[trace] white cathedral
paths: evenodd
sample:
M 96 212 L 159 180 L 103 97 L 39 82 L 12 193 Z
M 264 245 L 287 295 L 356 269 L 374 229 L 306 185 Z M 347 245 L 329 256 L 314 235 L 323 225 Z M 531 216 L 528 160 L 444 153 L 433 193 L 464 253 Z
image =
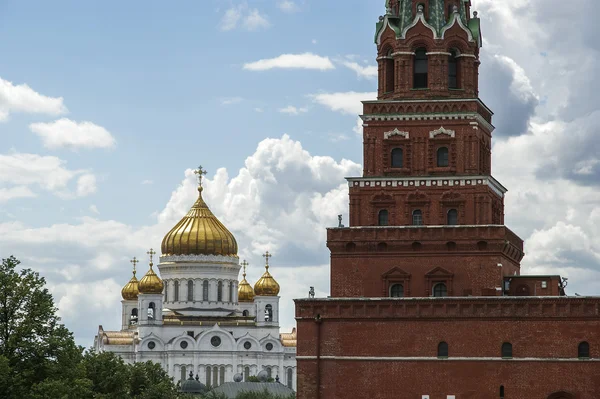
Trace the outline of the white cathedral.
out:
M 241 262 L 244 268 L 243 279 L 238 282 L 240 267 L 235 237 L 212 213 L 202 198 L 202 187 L 200 183 L 198 199 L 187 214 L 162 240 L 159 268 L 161 278 L 154 272 L 152 258 L 155 253 L 150 249 L 150 268 L 141 280 L 137 281 L 135 268 L 137 260 L 133 259 L 133 276 L 122 290 L 122 325 L 120 331 L 106 331 L 100 326 L 94 344 L 96 350 L 113 352 L 129 363 L 151 361 L 158 363 L 177 381 L 186 379 L 190 372 L 198 376 L 201 383 L 215 387 L 224 383 L 265 374 L 296 391 L 296 329 L 289 333 L 279 333 L 279 285 L 269 272 L 269 253 L 265 253 L 266 271 L 253 287 L 246 280 L 246 262 Z M 204 171 L 200 168 L 197 172 L 201 182 Z

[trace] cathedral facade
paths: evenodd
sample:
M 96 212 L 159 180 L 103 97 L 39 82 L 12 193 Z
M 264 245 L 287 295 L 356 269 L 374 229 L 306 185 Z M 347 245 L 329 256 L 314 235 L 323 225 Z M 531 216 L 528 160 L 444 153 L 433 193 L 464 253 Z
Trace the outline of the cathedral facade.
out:
M 160 277 L 153 271 L 154 250 L 149 250 L 150 261 L 149 270 L 139 281 L 136 277 L 137 259 L 133 259 L 133 277 L 122 289 L 122 323 L 120 331 L 106 331 L 100 326 L 94 345 L 96 350 L 113 352 L 129 363 L 149 360 L 160 364 L 177 381 L 186 380 L 191 372 L 204 385 L 216 387 L 226 382 L 246 380 L 250 377 L 259 375 L 279 381 L 292 389 L 296 390 L 296 332 L 280 333 L 279 320 L 279 285 L 269 271 L 269 252 L 264 255 L 266 262 L 264 275 L 252 287 L 246 279 L 246 261 L 240 265 L 235 238 L 210 210 L 202 198 L 201 184 L 198 199 L 187 214 L 163 239 L 158 267 Z M 243 265 L 243 280 L 238 281 L 239 272 Z M 203 172 L 201 168 L 198 172 L 201 181 Z
M 520 263 L 524 255 L 522 240 L 504 224 L 504 200 L 507 189 L 491 175 L 492 112 L 479 98 L 478 86 L 481 42 L 480 20 L 468 0 L 387 0 L 385 15 L 380 17 L 375 34 L 379 75 L 377 101 L 364 101 L 363 122 L 364 169 L 361 177 L 348 178 L 350 226 L 327 229 L 327 245 L 331 253 L 331 297 L 296 299 L 296 317 L 298 329 L 298 399 L 362 398 L 461 399 L 600 399 L 600 297 L 568 297 L 565 292 L 566 280 L 556 275 L 521 275 Z

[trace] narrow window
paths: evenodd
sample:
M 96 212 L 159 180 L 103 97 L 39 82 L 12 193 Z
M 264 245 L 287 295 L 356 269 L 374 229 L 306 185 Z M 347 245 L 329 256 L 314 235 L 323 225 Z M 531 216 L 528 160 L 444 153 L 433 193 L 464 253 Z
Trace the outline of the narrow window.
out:
M 389 212 L 386 210 L 380 210 L 378 216 L 378 225 L 381 226 L 388 226 L 389 218 Z
M 247 381 L 248 381 L 248 380 L 250 376 L 250 369 L 249 367 L 245 367 L 244 370 L 244 380 Z
M 268 304 L 265 308 L 265 321 L 268 322 L 272 322 L 273 320 L 273 314 L 272 305 Z
M 220 281 L 218 282 L 217 295 L 217 301 L 220 302 L 222 301 L 223 293 L 223 285 L 222 281 Z
M 447 288 L 446 284 L 442 283 L 438 283 L 434 286 L 433 291 L 433 296 L 436 297 L 446 297 L 447 295 Z
M 512 344 L 507 342 L 502 344 L 501 353 L 502 358 L 511 358 L 513 357 Z
M 578 357 L 581 358 L 589 358 L 590 356 L 590 352 L 589 343 L 587 342 L 581 342 L 578 347 Z
M 500 399 L 504 399 L 505 395 L 505 394 L 504 390 L 505 392 L 504 386 L 500 386 Z
M 444 358 L 448 357 L 449 350 L 448 349 L 448 345 L 447 343 L 442 341 L 442 342 L 439 343 L 438 348 L 438 357 Z
M 393 284 L 390 288 L 390 296 L 393 297 L 403 297 L 404 295 L 404 288 L 402 284 Z
M 230 302 L 234 302 L 234 283 L 230 281 L 229 284 L 229 300 Z
M 267 377 L 268 379 L 272 378 L 272 369 L 269 367 L 268 367 L 265 369 L 267 373 Z
M 131 312 L 130 320 L 130 324 L 132 325 L 136 325 L 138 320 L 138 310 L 137 308 L 133 308 Z
M 457 225 L 458 223 L 458 213 L 456 209 L 450 209 L 447 214 L 447 224 L 450 225 Z
M 175 280 L 177 281 L 174 281 L 174 301 L 179 301 L 179 281 Z
M 243 316 L 245 317 L 249 316 L 249 312 L 248 310 L 244 310 L 242 313 Z
M 208 301 L 209 299 L 209 284 L 208 280 L 204 280 L 203 283 L 203 301 Z
M 194 300 L 194 285 L 192 280 L 189 280 L 187 284 L 188 285 L 187 294 L 187 301 L 191 302 L 192 301 Z
M 391 48 L 386 54 L 385 65 L 385 81 L 384 92 L 387 93 L 395 91 L 395 62 L 392 56 L 392 52 Z
M 426 48 L 420 48 L 415 51 L 414 66 L 414 73 L 413 88 L 417 89 L 428 88 L 428 61 L 426 52 Z
M 394 168 L 403 168 L 403 149 L 401 148 L 394 148 L 391 153 L 391 167 Z
M 458 80 L 458 59 L 456 50 L 451 50 L 448 62 L 448 85 L 449 89 L 459 89 Z
M 213 375 L 212 376 L 213 383 L 213 387 L 217 387 L 218 386 L 219 376 L 219 368 L 215 366 L 212 371 Z
M 168 300 L 168 293 L 169 281 L 165 281 L 164 288 L 164 302 L 167 302 Z
M 148 311 L 148 318 L 149 320 L 153 320 L 155 316 L 155 306 L 154 302 L 150 302 L 149 307 L 147 313 Z
M 414 210 L 412 214 L 412 223 L 413 225 L 418 226 L 423 225 L 423 218 L 422 211 L 419 209 L 415 210 Z
M 225 380 L 225 367 L 221 366 L 219 372 L 219 385 L 220 385 L 224 384 Z
M 180 379 L 181 381 L 185 381 L 186 379 L 186 366 L 181 366 L 181 368 L 180 373 L 181 371 Z
M 293 389 L 293 370 L 292 368 L 288 368 L 287 371 L 287 387 L 291 389 Z
M 437 166 L 440 167 L 447 167 L 449 166 L 449 162 L 448 149 L 447 147 L 440 147 L 437 151 Z
M 210 386 L 211 384 L 211 372 L 212 370 L 210 366 L 207 366 L 206 369 L 206 382 L 205 382 L 207 386 Z

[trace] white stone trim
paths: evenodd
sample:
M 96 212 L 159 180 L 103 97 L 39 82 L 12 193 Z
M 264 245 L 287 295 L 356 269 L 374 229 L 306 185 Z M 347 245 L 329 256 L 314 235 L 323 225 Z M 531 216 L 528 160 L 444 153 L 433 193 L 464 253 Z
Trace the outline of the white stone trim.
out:
M 405 138 L 405 139 L 409 139 L 409 132 L 401 131 L 397 128 L 396 127 L 393 131 L 385 132 L 384 133 L 384 139 L 389 139 L 390 137 L 397 136 L 401 136 Z
M 384 17 L 384 26 L 383 26 L 378 34 L 376 42 L 377 42 L 377 46 L 381 44 L 381 38 L 383 34 L 388 28 L 393 30 L 389 24 L 389 20 L 387 15 L 385 16 Z
M 439 128 L 439 129 L 431 131 L 429 134 L 430 138 L 432 139 L 441 134 L 445 134 L 451 137 L 451 138 L 455 138 L 455 131 L 446 129 L 443 126 Z
M 406 39 L 406 35 L 409 30 L 417 25 L 418 22 L 421 21 L 425 27 L 426 27 L 432 31 L 434 40 L 439 38 L 437 34 L 436 29 L 425 20 L 424 14 L 422 10 L 418 10 L 417 15 L 411 24 L 404 28 L 401 35 L 401 39 Z
M 448 52 L 427 52 L 426 55 L 444 55 L 451 56 L 452 54 Z
M 332 360 L 355 361 L 386 361 L 384 362 L 395 361 L 403 362 L 410 361 L 438 361 L 442 362 L 455 361 L 478 361 L 513 362 L 579 362 L 583 363 L 592 362 L 600 362 L 600 359 L 558 358 L 539 358 L 535 357 L 517 358 L 487 357 L 446 357 L 442 358 L 434 357 L 388 357 L 366 356 L 296 356 L 296 360 Z
M 211 263 L 232 263 L 239 264 L 239 258 L 236 256 L 209 255 L 208 255 L 160 255 L 160 263 L 169 262 L 188 262 Z
M 469 41 L 473 42 L 474 40 L 472 33 L 464 24 L 458 12 L 454 12 L 451 21 L 441 29 L 441 32 L 440 39 L 444 39 L 445 32 L 454 26 L 454 24 L 458 22 L 459 26 L 467 33 Z
M 457 57 L 455 58 L 466 57 L 476 59 L 477 59 L 477 56 L 473 54 L 460 54 L 455 56 Z
M 401 51 L 397 51 L 399 52 L 395 52 L 391 54 L 392 56 L 401 55 L 415 55 L 415 52 L 409 52 Z
M 439 114 L 397 114 L 375 115 L 360 115 L 360 117 L 364 122 L 375 121 L 410 121 L 419 120 L 417 121 L 426 120 L 462 120 L 466 119 L 473 120 L 486 127 L 491 134 L 496 128 L 486 120 L 478 113 L 471 113 L 443 114 Z

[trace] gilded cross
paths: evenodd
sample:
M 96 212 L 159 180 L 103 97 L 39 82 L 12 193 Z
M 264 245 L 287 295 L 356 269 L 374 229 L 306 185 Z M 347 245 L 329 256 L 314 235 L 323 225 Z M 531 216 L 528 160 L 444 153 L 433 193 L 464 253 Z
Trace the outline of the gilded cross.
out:
M 246 275 L 246 268 L 249 264 L 245 259 L 241 264 L 243 267 L 243 274 L 245 278 Z
M 263 254 L 263 258 L 264 256 L 266 260 L 266 266 L 268 269 L 269 265 L 269 258 L 273 256 L 271 255 L 267 250 L 265 254 Z
M 136 270 L 136 266 L 138 262 L 139 264 L 139 259 L 138 261 L 136 257 L 133 257 L 133 259 L 129 261 L 133 264 L 133 271 L 135 274 Z
M 150 256 L 150 265 L 154 264 L 153 263 L 153 255 L 157 254 L 156 253 L 152 248 L 146 253 Z
M 204 168 L 200 165 L 197 170 L 194 171 L 194 174 L 198 175 L 198 179 L 200 187 L 202 184 L 202 180 L 203 176 L 207 174 L 207 171 L 203 169 Z

